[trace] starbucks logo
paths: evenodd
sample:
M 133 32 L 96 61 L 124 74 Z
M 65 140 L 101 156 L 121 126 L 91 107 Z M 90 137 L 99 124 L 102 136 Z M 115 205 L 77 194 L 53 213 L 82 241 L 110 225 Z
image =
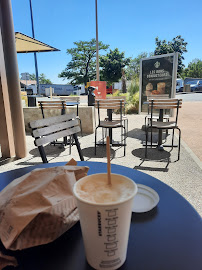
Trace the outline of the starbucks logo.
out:
M 158 62 L 155 62 L 154 66 L 156 67 L 154 68 L 159 68 L 160 66 L 160 62 L 156 61 Z

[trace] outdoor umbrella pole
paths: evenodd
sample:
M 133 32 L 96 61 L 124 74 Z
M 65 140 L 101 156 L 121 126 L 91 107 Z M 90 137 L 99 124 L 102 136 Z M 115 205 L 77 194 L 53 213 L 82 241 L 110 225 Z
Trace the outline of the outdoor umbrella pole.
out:
M 35 51 L 34 53 L 35 69 L 37 84 L 37 94 L 39 94 L 39 80 L 38 73 L 38 69 L 37 56 Z M 30 4 L 30 9 L 31 19 L 32 31 L 32 35 L 34 39 L 35 37 L 34 26 L 33 19 L 32 4 L 31 0 L 29 0 Z

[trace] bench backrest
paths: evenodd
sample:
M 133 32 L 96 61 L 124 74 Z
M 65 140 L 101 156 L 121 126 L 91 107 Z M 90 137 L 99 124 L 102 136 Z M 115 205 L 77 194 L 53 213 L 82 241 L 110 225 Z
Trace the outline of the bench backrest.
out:
M 32 135 L 35 139 L 35 144 L 36 146 L 40 146 L 51 142 L 63 137 L 75 134 L 79 132 L 80 132 L 80 128 L 78 124 L 78 121 L 75 114 L 66 114 L 64 115 L 59 116 L 43 119 L 42 119 L 30 122 L 30 126 L 32 129 Z

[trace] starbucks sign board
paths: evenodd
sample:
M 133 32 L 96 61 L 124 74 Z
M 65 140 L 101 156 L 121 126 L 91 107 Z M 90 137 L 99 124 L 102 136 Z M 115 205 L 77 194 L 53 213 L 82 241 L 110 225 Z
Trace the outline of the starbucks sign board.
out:
M 175 97 L 176 87 L 177 70 L 178 58 L 178 53 L 172 53 L 170 54 L 160 55 L 148 58 L 142 58 L 140 65 L 140 99 L 139 113 L 143 112 L 147 112 L 147 105 L 143 103 L 149 100 L 147 99 L 154 98 L 171 98 Z

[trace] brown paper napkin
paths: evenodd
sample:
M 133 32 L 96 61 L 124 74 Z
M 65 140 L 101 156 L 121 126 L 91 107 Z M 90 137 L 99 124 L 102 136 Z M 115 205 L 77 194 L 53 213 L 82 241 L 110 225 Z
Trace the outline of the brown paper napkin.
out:
M 0 237 L 2 242 L 7 249 L 15 250 L 27 248 L 48 243 L 53 241 L 74 225 L 79 219 L 76 201 L 73 195 L 73 187 L 75 182 L 79 179 L 87 175 L 88 167 L 75 166 L 75 161 L 71 160 L 67 166 L 56 167 L 43 169 L 37 169 L 11 182 L 0 194 Z

